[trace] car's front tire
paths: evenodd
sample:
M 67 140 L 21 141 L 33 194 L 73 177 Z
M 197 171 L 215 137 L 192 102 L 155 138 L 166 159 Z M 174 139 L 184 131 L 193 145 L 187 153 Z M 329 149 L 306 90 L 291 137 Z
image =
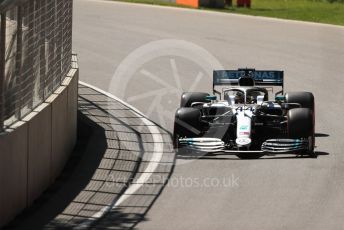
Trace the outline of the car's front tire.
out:
M 187 148 L 179 146 L 179 139 L 185 137 L 187 138 L 198 137 L 202 134 L 202 131 L 207 124 L 205 122 L 201 121 L 201 114 L 199 109 L 195 108 L 180 108 L 176 111 L 175 116 L 173 136 L 173 140 L 174 148 L 177 154 L 185 154 L 190 152 L 191 151 Z
M 287 129 L 289 138 L 294 139 L 308 139 L 308 147 L 304 152 L 305 154 L 310 156 L 311 157 L 316 158 L 317 156 L 316 152 L 314 151 L 315 143 L 314 118 L 313 120 L 314 115 L 312 110 L 308 108 L 296 108 L 288 111 L 287 117 L 288 123 Z

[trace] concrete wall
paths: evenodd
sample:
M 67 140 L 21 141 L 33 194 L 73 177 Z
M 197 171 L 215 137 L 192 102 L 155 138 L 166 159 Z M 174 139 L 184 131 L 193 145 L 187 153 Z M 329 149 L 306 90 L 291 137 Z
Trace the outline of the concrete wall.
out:
M 46 101 L 27 116 L 0 135 L 0 227 L 7 223 L 11 220 L 25 208 L 31 205 L 40 195 L 59 175 L 68 159 L 69 155 L 72 151 L 76 142 L 77 122 L 78 69 L 76 57 L 74 56 L 71 70 L 62 85 Z

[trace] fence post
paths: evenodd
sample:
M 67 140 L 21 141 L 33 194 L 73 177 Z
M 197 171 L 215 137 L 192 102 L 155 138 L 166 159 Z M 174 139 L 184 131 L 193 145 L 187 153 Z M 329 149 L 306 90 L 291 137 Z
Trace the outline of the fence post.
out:
M 2 13 L 1 16 L 0 35 L 0 133 L 3 132 L 4 128 L 5 111 L 4 106 L 5 103 L 4 98 L 4 93 L 5 73 L 5 62 L 6 42 L 6 17 L 5 13 Z
M 47 26 L 46 19 L 46 8 L 47 8 L 46 4 L 46 0 L 39 0 L 39 10 L 40 18 L 39 39 L 39 45 L 40 59 L 39 57 L 40 65 L 40 75 L 41 87 L 43 87 L 43 102 L 48 96 L 46 90 L 47 81 L 46 62 L 46 30 Z
M 23 83 L 22 74 L 22 23 L 23 17 L 22 19 L 23 12 L 22 14 L 23 9 L 22 6 L 18 6 L 17 11 L 17 32 L 16 30 L 17 35 L 17 39 L 16 60 L 16 72 L 15 76 L 16 80 L 16 89 L 17 89 L 15 109 L 16 111 L 15 113 L 19 120 L 23 117 L 21 117 L 22 102 L 23 98 L 22 91 L 22 81 Z

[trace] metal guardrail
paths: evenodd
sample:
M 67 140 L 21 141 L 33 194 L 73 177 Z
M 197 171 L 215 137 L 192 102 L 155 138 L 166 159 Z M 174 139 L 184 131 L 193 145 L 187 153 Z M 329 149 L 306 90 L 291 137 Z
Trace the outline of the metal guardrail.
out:
M 73 0 L 0 0 L 0 12 L 1 16 L 0 23 L 0 126 L 0 133 L 2 131 L 32 111 L 56 90 L 61 84 L 71 67 L 72 49 L 72 20 Z

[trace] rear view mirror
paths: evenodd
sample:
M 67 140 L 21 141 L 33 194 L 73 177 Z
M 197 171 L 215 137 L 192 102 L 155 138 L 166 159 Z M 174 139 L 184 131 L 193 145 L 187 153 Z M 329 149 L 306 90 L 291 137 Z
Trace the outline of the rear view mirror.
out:
M 217 96 L 215 95 L 209 95 L 208 97 L 207 95 L 205 99 L 211 101 L 218 99 L 217 98 Z

